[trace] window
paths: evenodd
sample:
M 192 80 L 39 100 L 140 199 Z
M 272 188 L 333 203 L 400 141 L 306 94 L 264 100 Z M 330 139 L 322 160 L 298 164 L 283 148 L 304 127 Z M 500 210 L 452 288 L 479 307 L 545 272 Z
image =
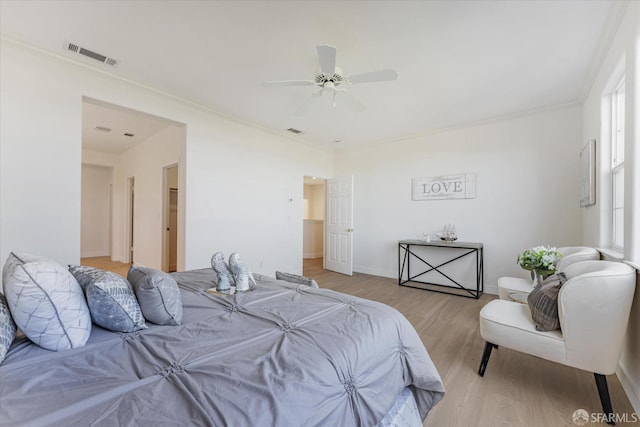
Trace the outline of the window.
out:
M 612 239 L 611 246 L 615 249 L 622 250 L 624 246 L 624 136 L 625 96 L 625 88 L 624 79 L 623 77 L 616 87 L 611 97 L 611 157 L 612 161 L 611 168 L 612 198 Z

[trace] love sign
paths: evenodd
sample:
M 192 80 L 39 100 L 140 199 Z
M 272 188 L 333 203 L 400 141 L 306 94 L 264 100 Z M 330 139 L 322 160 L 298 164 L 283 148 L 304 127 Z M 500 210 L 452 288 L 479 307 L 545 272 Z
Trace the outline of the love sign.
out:
M 467 199 L 476 197 L 476 173 L 465 173 L 463 174 L 447 175 L 434 177 L 422 178 L 413 178 L 413 200 L 428 200 L 451 199 Z

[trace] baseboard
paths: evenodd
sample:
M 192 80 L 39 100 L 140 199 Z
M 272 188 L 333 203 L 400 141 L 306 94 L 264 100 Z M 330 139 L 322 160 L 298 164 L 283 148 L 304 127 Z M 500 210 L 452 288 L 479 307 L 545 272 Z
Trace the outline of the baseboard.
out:
M 372 268 L 356 265 L 354 265 L 353 268 L 354 272 L 366 274 L 383 277 L 395 279 L 397 280 L 397 273 L 391 271 L 379 269 Z M 493 284 L 489 285 L 485 284 L 484 289 L 484 293 L 495 295 L 498 295 L 498 289 L 497 284 Z M 475 283 L 469 285 L 469 289 L 475 289 Z
M 125 260 L 124 257 L 120 256 L 113 256 L 112 255 L 111 260 L 115 262 L 128 263 L 128 260 Z
M 91 251 L 89 252 L 82 252 L 81 254 L 81 258 L 87 258 L 100 257 L 109 256 L 109 252 L 107 251 Z
M 303 253 L 303 258 L 306 259 L 315 259 L 322 258 L 323 256 L 323 252 L 317 252 L 313 253 Z
M 634 410 L 638 414 L 640 414 L 640 385 L 635 383 L 629 375 L 623 365 L 620 362 L 616 371 L 616 374 Z
M 353 271 L 359 273 L 367 274 L 377 276 L 396 279 L 397 281 L 397 275 L 396 273 L 385 270 L 366 267 L 357 265 L 353 265 Z
M 484 293 L 493 295 L 497 295 L 499 294 L 497 284 L 491 284 L 489 285 L 485 284 L 484 287 Z

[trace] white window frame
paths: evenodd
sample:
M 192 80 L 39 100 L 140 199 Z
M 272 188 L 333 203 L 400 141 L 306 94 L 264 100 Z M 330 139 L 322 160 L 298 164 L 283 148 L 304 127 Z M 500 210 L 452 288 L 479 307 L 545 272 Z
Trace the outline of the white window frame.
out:
M 622 252 L 624 248 L 624 147 L 625 143 L 624 139 L 625 131 L 625 81 L 623 76 L 618 83 L 611 95 L 611 187 L 612 191 L 611 232 L 611 248 Z

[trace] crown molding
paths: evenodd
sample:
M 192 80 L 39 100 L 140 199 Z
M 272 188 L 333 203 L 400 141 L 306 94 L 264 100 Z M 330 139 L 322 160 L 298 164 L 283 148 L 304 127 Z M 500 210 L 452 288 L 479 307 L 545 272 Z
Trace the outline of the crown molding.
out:
M 162 96 L 179 103 L 195 108 L 199 110 L 233 122 L 301 144 L 310 148 L 330 153 L 334 151 L 333 147 L 311 142 L 293 135 L 286 131 L 272 128 L 239 117 L 196 102 L 166 91 L 148 85 L 138 81 L 132 80 L 111 72 L 57 53 L 11 37 L 0 33 L 0 41 L 14 45 L 40 54 L 58 60 L 101 74 L 130 85 L 135 86 Z
M 624 17 L 631 0 L 619 0 L 613 2 L 602 34 L 594 53 L 580 93 L 580 103 L 584 102 L 588 96 L 591 89 L 596 79 L 609 51 Z

